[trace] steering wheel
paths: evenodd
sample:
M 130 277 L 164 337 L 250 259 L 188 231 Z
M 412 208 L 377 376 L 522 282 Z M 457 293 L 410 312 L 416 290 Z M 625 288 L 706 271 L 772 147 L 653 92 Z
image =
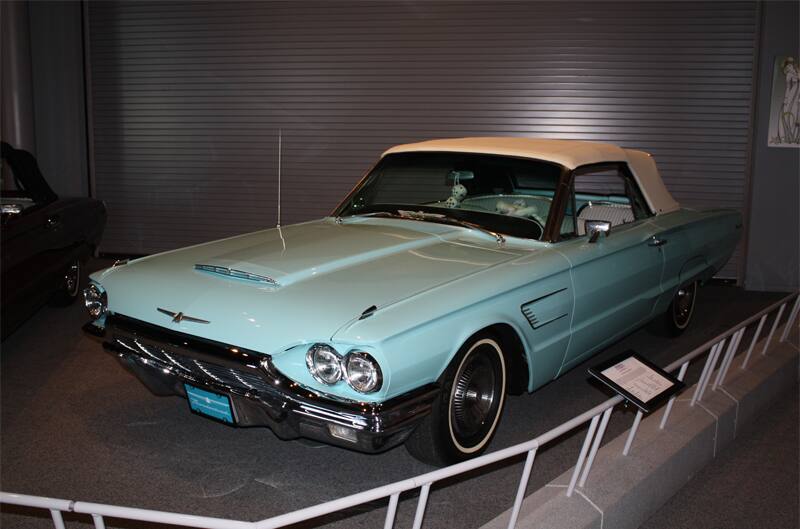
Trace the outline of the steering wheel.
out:
M 545 222 L 538 214 L 532 214 L 525 217 L 526 218 L 535 222 L 543 229 Z
M 544 223 L 535 215 L 530 215 L 525 217 L 533 222 L 539 232 L 535 235 L 535 239 L 540 240 L 544 233 Z

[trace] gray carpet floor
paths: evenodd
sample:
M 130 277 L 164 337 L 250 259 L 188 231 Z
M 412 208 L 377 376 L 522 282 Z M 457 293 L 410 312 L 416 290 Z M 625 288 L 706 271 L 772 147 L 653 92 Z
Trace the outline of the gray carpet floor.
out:
M 0 489 L 6 491 L 246 520 L 262 519 L 430 471 L 431 467 L 413 460 L 402 447 L 377 455 L 366 455 L 319 444 L 281 441 L 265 428 L 235 429 L 189 414 L 187 402 L 176 397 L 154 397 L 94 341 L 82 335 L 80 327 L 86 320 L 82 307 L 77 305 L 64 309 L 45 307 L 1 345 L 0 365 Z M 631 348 L 663 366 L 778 298 L 778 294 L 747 292 L 729 286 L 711 285 L 701 290 L 696 317 L 689 331 L 679 339 L 660 338 L 641 329 L 533 394 L 509 398 L 492 450 L 519 443 L 548 430 L 608 398 L 607 393 L 588 381 L 587 366 Z M 460 479 L 438 484 L 430 493 L 425 528 L 478 527 L 509 507 L 523 466 L 521 458 Z M 585 433 L 580 430 L 539 452 L 527 491 L 536 490 L 573 465 Z M 385 513 L 385 502 L 365 506 L 304 526 L 381 527 Z M 49 514 L 4 506 L 0 518 L 1 527 L 49 527 Z M 612 416 L 605 439 L 610 439 L 628 429 L 635 413 L 619 409 Z M 416 505 L 415 493 L 401 498 L 395 527 L 410 527 Z M 87 517 L 68 516 L 73 527 L 91 523 Z M 126 522 L 123 527 L 154 527 Z
M 718 455 L 712 463 L 699 472 L 665 505 L 644 524 L 640 529 L 673 529 L 692 528 L 715 529 L 751 529 L 757 527 L 768 529 L 795 529 L 800 527 L 800 487 L 800 440 L 798 418 L 799 390 L 796 386 L 775 401 L 769 410 L 739 433 L 735 442 Z

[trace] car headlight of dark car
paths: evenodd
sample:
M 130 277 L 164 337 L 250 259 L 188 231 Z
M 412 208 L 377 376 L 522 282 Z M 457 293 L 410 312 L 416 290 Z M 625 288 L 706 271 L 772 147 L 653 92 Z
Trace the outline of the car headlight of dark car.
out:
M 382 382 L 382 372 L 376 360 L 366 352 L 353 351 L 342 357 L 331 345 L 318 343 L 311 346 L 306 353 L 306 364 L 309 371 L 316 381 L 329 385 L 333 385 L 344 379 L 353 390 L 362 393 L 370 393 L 380 389 Z
M 98 319 L 104 315 L 107 309 L 107 294 L 100 286 L 92 282 L 83 292 L 85 306 L 90 316 L 94 319 Z

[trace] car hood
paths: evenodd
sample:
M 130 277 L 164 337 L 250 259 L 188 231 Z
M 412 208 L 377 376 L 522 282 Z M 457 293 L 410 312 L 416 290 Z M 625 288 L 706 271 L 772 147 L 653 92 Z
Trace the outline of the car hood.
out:
M 276 354 L 299 343 L 328 340 L 342 327 L 355 320 L 372 307 L 378 310 L 448 282 L 457 280 L 517 257 L 521 252 L 498 246 L 492 238 L 482 233 L 457 227 L 408 220 L 352 218 L 340 223 L 327 219 L 257 232 L 147 257 L 91 276 L 107 290 L 110 311 L 167 328 L 265 353 Z M 158 308 L 208 322 L 186 320 L 176 322 Z M 194 265 L 205 265 L 220 272 L 198 270 Z M 239 277 L 227 275 L 226 269 Z

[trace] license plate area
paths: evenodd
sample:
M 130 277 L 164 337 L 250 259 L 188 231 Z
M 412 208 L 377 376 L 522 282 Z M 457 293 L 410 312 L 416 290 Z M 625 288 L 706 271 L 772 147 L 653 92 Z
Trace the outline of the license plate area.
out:
M 192 412 L 231 425 L 235 424 L 235 419 L 232 405 L 229 396 L 217 393 L 193 386 L 187 383 L 184 384 L 189 405 Z

